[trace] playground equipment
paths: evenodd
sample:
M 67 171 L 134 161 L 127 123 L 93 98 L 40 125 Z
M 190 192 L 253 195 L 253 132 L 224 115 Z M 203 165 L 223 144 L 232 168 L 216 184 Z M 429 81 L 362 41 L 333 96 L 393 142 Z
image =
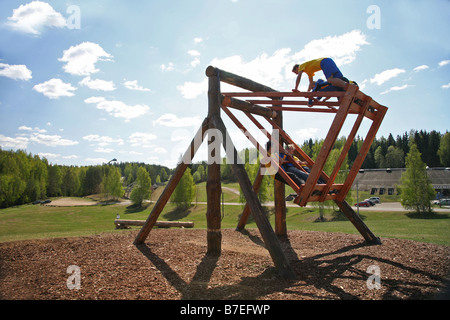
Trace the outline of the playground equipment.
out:
M 363 93 L 355 86 L 350 86 L 346 91 L 322 92 L 279 92 L 271 88 L 240 76 L 209 66 L 205 72 L 209 80 L 208 99 L 208 114 L 177 167 L 173 175 L 135 239 L 135 245 L 145 241 L 176 186 L 204 140 L 208 135 L 208 156 L 207 201 L 207 254 L 220 255 L 221 249 L 221 212 L 220 202 L 221 190 L 220 171 L 221 155 L 220 146 L 223 145 L 228 160 L 231 164 L 247 202 L 237 227 L 238 231 L 244 228 L 250 213 L 253 217 L 274 263 L 283 278 L 294 280 L 295 276 L 282 249 L 278 237 L 287 237 L 286 218 L 285 187 L 282 182 L 275 180 L 275 232 L 264 214 L 261 204 L 256 195 L 263 177 L 265 166 L 261 166 L 253 185 L 249 179 L 247 173 L 221 117 L 221 109 L 228 116 L 262 154 L 267 155 L 266 149 L 246 129 L 230 109 L 241 111 L 283 152 L 283 143 L 295 145 L 294 155 L 306 162 L 311 169 L 306 183 L 299 186 L 281 169 L 279 163 L 272 158 L 267 165 L 278 171 L 297 194 L 294 202 L 300 206 L 306 206 L 307 202 L 334 200 L 339 207 L 368 243 L 379 244 L 380 240 L 370 230 L 345 200 L 347 194 L 366 156 L 388 108 L 379 104 Z M 283 129 L 283 113 L 288 111 L 301 112 L 316 112 L 336 114 L 315 162 L 303 151 Z M 356 158 L 344 182 L 340 185 L 334 182 L 342 164 L 359 129 L 363 119 L 369 119 L 372 123 Z M 329 176 L 323 170 L 331 150 L 349 114 L 356 114 L 356 119 L 334 168 Z M 221 81 L 248 91 L 223 93 L 220 89 Z M 310 106 L 310 98 L 323 97 L 337 101 L 319 101 Z M 263 118 L 271 127 L 271 134 L 256 118 Z M 316 184 L 320 176 L 327 184 Z

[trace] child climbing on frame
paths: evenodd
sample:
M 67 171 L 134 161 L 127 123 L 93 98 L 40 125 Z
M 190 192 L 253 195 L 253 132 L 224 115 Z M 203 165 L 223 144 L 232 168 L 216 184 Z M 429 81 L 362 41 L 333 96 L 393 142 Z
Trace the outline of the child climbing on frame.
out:
M 295 86 L 295 88 L 291 91 L 295 92 L 299 92 L 298 88 L 300 83 L 301 78 L 303 73 L 306 73 L 309 79 L 309 83 L 308 92 L 313 90 L 315 84 L 313 78 L 316 72 L 322 70 L 328 83 L 335 87 L 339 88 L 343 91 L 347 90 L 348 86 L 353 84 L 346 78 L 345 78 L 335 63 L 331 58 L 320 58 L 304 62 L 302 65 L 296 64 L 291 71 L 297 75 Z
M 308 179 L 310 170 L 307 166 L 307 163 L 294 158 L 293 153 L 294 148 L 291 144 L 287 148 L 287 153 L 278 153 L 278 160 L 280 164 L 281 169 L 285 171 L 288 176 L 299 186 L 306 183 L 307 179 Z M 271 154 L 271 141 L 267 141 L 266 148 L 268 156 L 277 156 Z M 275 179 L 287 184 L 287 183 L 278 171 L 274 176 Z M 297 161 L 304 169 L 305 171 L 300 170 L 294 165 L 293 161 Z M 317 183 L 322 184 L 326 184 L 320 177 Z
M 316 80 L 318 81 L 314 81 L 314 87 L 311 92 L 323 92 L 340 91 L 344 91 L 342 88 L 331 85 L 330 83 L 321 79 Z M 322 97 L 317 97 L 313 98 L 310 98 L 308 102 L 308 107 L 312 107 L 313 103 L 322 99 Z M 356 82 L 355 81 L 351 81 L 344 77 L 349 83 L 358 86 Z M 331 97 L 327 97 L 322 101 L 327 101 Z

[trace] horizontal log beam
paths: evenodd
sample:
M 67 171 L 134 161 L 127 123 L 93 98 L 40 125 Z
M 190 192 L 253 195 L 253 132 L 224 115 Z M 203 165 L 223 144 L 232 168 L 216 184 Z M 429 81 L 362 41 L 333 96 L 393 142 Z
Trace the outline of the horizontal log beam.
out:
M 273 105 L 309 105 L 309 101 L 293 100 L 288 100 L 290 101 L 284 100 L 245 100 L 248 102 L 254 104 L 259 104 L 266 105 L 264 104 Z M 322 101 L 312 102 L 312 106 L 322 106 L 337 107 L 341 105 L 338 101 L 328 102 Z
M 170 221 L 157 221 L 154 226 L 165 228 L 176 227 L 193 228 L 194 226 L 194 222 L 190 222 Z M 145 224 L 145 220 L 133 220 L 119 219 L 115 219 L 114 223 L 118 229 L 122 226 L 142 226 Z
M 234 98 L 226 97 L 222 97 L 222 105 L 228 107 L 236 109 L 258 115 L 271 118 L 276 118 L 277 114 L 277 112 L 266 107 L 250 103 L 246 101 L 241 100 Z
M 277 98 L 294 97 L 303 98 L 326 97 L 333 97 L 340 98 L 344 96 L 346 92 L 340 91 L 318 92 L 282 92 L 277 91 L 273 92 L 226 92 L 222 94 L 226 96 L 241 97 L 257 97 L 262 96 L 272 98 Z
M 212 66 L 208 66 L 206 70 L 206 76 L 210 77 L 217 76 L 219 77 L 220 81 L 251 91 L 264 92 L 278 92 L 278 91 L 267 86 L 258 83 L 252 80 L 234 74 L 217 68 Z

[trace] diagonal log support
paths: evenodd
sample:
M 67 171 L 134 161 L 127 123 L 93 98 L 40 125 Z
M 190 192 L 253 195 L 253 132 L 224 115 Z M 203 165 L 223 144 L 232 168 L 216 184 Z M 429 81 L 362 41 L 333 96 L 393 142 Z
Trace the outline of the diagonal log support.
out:
M 140 231 L 135 239 L 134 244 L 141 244 L 145 241 L 156 222 L 158 218 L 183 175 L 188 165 L 195 155 L 203 140 L 203 136 L 208 126 L 208 121 L 205 119 L 184 155 L 182 161 L 178 165 L 175 171 L 155 205 Z
M 231 163 L 232 165 L 233 171 L 238 179 L 241 189 L 247 201 L 247 204 L 264 241 L 266 247 L 280 275 L 285 279 L 292 280 L 296 278 L 295 273 L 291 267 L 278 239 L 270 224 L 270 223 L 265 215 L 261 204 L 257 197 L 244 166 L 241 161 Z M 226 130 L 225 126 L 220 118 L 215 118 L 213 121 L 224 137 L 224 148 L 229 151 L 232 149 L 233 159 L 238 159 L 239 157 L 235 148 Z M 231 155 L 228 151 L 226 155 Z

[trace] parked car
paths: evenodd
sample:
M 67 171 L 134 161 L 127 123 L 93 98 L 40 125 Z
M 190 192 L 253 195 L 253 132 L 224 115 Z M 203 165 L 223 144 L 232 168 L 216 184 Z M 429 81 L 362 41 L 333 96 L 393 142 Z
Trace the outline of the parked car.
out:
M 51 200 L 47 199 L 48 200 L 42 201 L 42 204 L 46 204 L 51 203 Z
M 40 204 L 41 204 L 42 201 L 40 200 L 36 200 L 32 202 L 33 205 Z
M 296 193 L 292 193 L 294 194 L 289 194 L 285 199 L 285 201 L 290 201 L 294 200 L 297 195 Z
M 441 199 L 439 203 L 439 205 L 440 207 L 445 206 L 450 206 L 450 199 Z
M 381 203 L 380 198 L 378 197 L 372 197 L 368 199 L 372 201 L 375 203 Z
M 369 207 L 372 205 L 367 201 L 362 201 L 360 202 L 355 204 L 355 206 L 360 207 Z
M 367 199 L 363 200 L 369 202 L 370 205 L 373 206 L 376 204 L 373 200 Z

